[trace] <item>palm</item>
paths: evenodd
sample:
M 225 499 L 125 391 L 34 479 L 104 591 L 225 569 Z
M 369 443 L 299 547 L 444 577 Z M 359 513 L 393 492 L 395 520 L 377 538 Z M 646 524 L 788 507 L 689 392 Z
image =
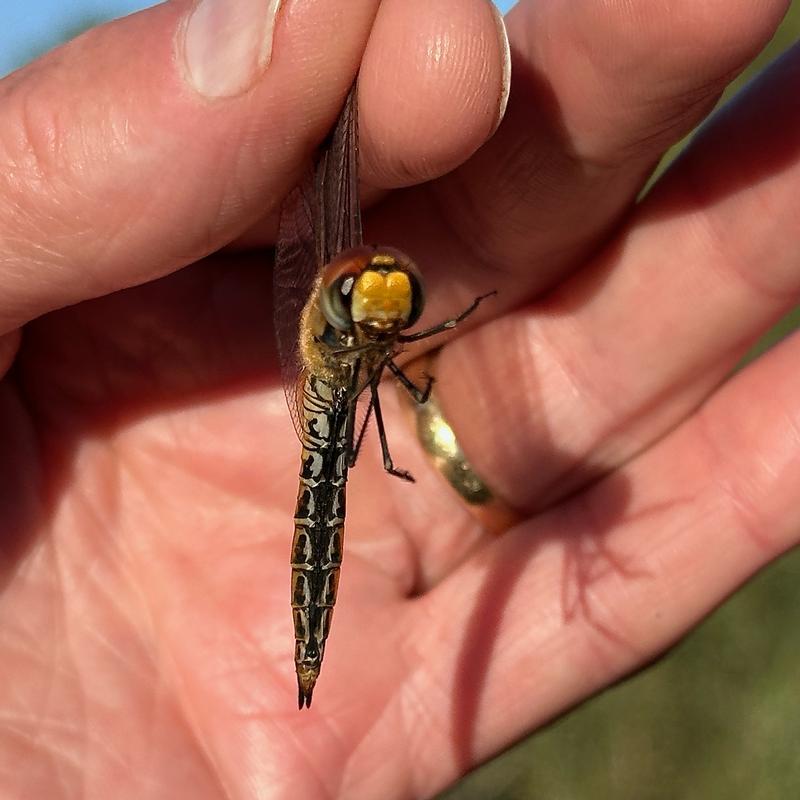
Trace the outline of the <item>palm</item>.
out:
M 229 773 L 241 770 L 242 749 L 248 741 L 294 781 L 307 756 L 286 734 L 296 724 L 287 559 L 299 451 L 270 359 L 262 301 L 200 308 L 223 279 L 217 265 L 198 265 L 171 279 L 53 315 L 29 329 L 14 383 L 6 386 L 8 431 L 18 431 L 18 463 L 9 471 L 20 478 L 6 487 L 21 529 L 10 554 L 25 577 L 13 581 L 13 614 L 4 618 L 6 676 L 17 692 L 42 698 L 40 687 L 54 681 L 60 705 L 51 722 L 63 740 L 126 742 L 127 780 L 135 784 L 138 758 L 150 781 L 168 783 L 177 759 L 192 797 L 218 797 Z M 408 535 L 428 511 L 466 516 L 456 502 L 416 497 L 417 487 L 395 489 L 375 473 L 379 466 L 368 444 L 352 481 L 347 567 L 320 706 L 322 716 L 337 721 L 337 733 L 321 728 L 313 756 L 330 781 L 342 781 L 342 764 L 368 733 L 377 752 L 396 736 L 397 709 L 387 718 L 403 683 L 413 678 L 416 621 L 405 599 L 416 578 L 414 546 Z M 199 304 L 189 312 L 213 335 L 205 341 L 182 341 L 174 328 L 195 299 Z M 115 785 L 104 757 L 83 778 L 102 797 Z M 231 260 L 224 268 L 238 271 L 244 299 L 266 273 Z M 45 769 L 40 784 L 41 796 L 56 796 L 59 778 Z M 127 321 L 123 331 L 109 336 L 106 323 L 121 313 Z M 414 526 L 401 506 L 412 492 L 417 508 Z M 423 491 L 438 491 L 436 475 L 419 475 Z M 410 754 L 397 751 L 394 772 L 406 771 Z M 20 508 L 21 485 L 33 489 L 29 502 Z M 18 644 L 35 636 L 39 645 L 19 651 Z M 318 711 L 302 727 L 322 726 Z M 222 752 L 211 766 L 206 747 Z M 264 732 L 262 743 L 250 741 L 256 728 Z M 36 437 L 47 444 L 36 456 Z M 43 709 L 26 709 L 33 719 Z M 154 308 L 161 322 L 152 328 Z
M 725 3 L 725 30 L 693 10 L 650 9 L 632 37 L 629 4 L 520 3 L 509 21 L 518 79 L 503 126 L 481 151 L 499 103 L 502 54 L 491 15 L 483 4 L 455 0 L 445 36 L 437 15 L 413 20 L 425 48 L 389 46 L 408 25 L 409 4 L 383 3 L 361 66 L 362 149 L 367 183 L 383 187 L 439 180 L 385 198 L 370 215 L 367 234 L 411 252 L 427 277 L 430 322 L 463 309 L 476 294 L 496 288 L 499 295 L 442 352 L 436 367 L 441 405 L 476 469 L 520 515 L 520 524 L 496 539 L 479 525 L 427 462 L 387 390 L 388 429 L 394 461 L 417 476 L 413 487 L 381 474 L 375 441 L 367 441 L 349 487 L 346 555 L 337 612 L 313 709 L 298 713 L 292 669 L 288 555 L 299 452 L 280 390 L 271 329 L 267 257 L 243 245 L 269 241 L 257 225 L 266 197 L 283 195 L 333 115 L 366 42 L 376 3 L 352 3 L 347 31 L 332 43 L 326 26 L 338 20 L 337 3 L 297 4 L 279 26 L 275 60 L 246 93 L 206 102 L 175 71 L 174 37 L 188 4 L 168 3 L 91 36 L 9 82 L 0 123 L 9 166 L 3 184 L 0 363 L 13 355 L 16 328 L 25 325 L 23 345 L 0 393 L 5 533 L 0 631 L 3 790 L 8 797 L 370 798 L 427 796 L 514 739 L 658 654 L 768 559 L 795 543 L 797 526 L 797 343 L 790 342 L 719 387 L 750 341 L 797 298 L 796 104 L 791 104 L 796 56 L 703 138 L 643 204 L 632 204 L 656 158 L 699 119 L 724 81 L 772 31 L 785 4 Z M 329 54 L 331 81 L 319 81 L 320 69 L 306 54 Z M 240 252 L 192 261 L 235 241 Z M 57 121 L 41 135 L 37 107 Z

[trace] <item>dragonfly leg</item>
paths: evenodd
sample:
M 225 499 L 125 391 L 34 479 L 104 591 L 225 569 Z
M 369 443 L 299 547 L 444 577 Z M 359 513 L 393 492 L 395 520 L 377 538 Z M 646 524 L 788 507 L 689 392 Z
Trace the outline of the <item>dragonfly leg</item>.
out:
M 398 341 L 405 343 L 417 341 L 430 337 L 456 327 L 460 323 L 474 312 L 483 300 L 496 294 L 496 290 L 475 298 L 471 305 L 457 316 L 430 328 L 411 334 L 398 336 Z
M 371 396 L 365 417 L 357 437 L 355 446 L 352 451 L 349 460 L 349 467 L 353 467 L 357 460 L 370 419 L 373 410 L 374 400 Z M 355 414 L 355 404 L 353 404 L 353 414 Z M 351 425 L 355 426 L 355 420 Z
M 389 369 L 409 394 L 418 404 L 425 404 L 429 398 L 435 379 L 428 374 L 424 374 L 426 382 L 424 389 L 421 389 L 412 382 L 391 359 L 386 363 Z
M 355 385 L 351 390 L 350 396 L 353 403 L 355 403 L 363 392 L 373 383 L 373 376 L 368 376 L 361 385 Z M 381 365 L 378 371 L 382 372 L 383 366 Z
M 375 344 L 369 341 L 368 343 L 341 347 L 330 351 L 331 355 L 337 356 L 348 355 L 361 352 L 366 352 L 375 348 Z
M 381 410 L 379 396 L 378 382 L 374 380 L 371 384 L 371 403 L 374 409 L 375 416 L 382 452 L 384 465 L 384 469 L 390 474 L 410 482 L 414 482 L 414 478 L 409 472 L 395 468 L 389 451 Z

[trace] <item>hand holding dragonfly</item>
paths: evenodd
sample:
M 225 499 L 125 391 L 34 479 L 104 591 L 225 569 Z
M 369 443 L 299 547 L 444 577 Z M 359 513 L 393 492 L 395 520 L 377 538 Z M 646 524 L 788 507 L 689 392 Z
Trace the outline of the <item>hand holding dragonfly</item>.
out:
M 264 16 L 247 28 L 241 4 L 215 2 L 216 13 L 175 1 L 96 30 L 5 80 L 1 118 L 0 315 L 3 547 L 0 655 L 4 668 L 0 754 L 3 796 L 24 797 L 360 798 L 427 797 L 520 736 L 660 653 L 762 565 L 797 542 L 800 471 L 798 342 L 791 339 L 723 384 L 746 347 L 800 296 L 797 176 L 799 54 L 790 54 L 704 132 L 643 202 L 633 203 L 660 154 L 704 117 L 729 78 L 768 40 L 787 4 L 727 1 L 716 17 L 684 1 L 637 16 L 630 5 L 522 1 L 507 20 L 515 70 L 508 111 L 496 132 L 505 92 L 503 39 L 489 5 L 481 0 L 383 0 L 326 0 L 284 3 L 273 26 Z M 297 712 L 287 569 L 298 454 L 280 386 L 265 249 L 275 242 L 278 208 L 334 122 L 358 67 L 365 239 L 396 245 L 414 256 L 427 286 L 422 329 L 458 312 L 489 289 L 499 294 L 450 334 L 436 364 L 437 396 L 471 462 L 522 521 L 500 537 L 489 535 L 430 466 L 388 390 L 383 410 L 393 459 L 418 479 L 414 486 L 383 475 L 381 447 L 368 435 L 350 479 L 346 554 L 335 627 L 313 709 Z

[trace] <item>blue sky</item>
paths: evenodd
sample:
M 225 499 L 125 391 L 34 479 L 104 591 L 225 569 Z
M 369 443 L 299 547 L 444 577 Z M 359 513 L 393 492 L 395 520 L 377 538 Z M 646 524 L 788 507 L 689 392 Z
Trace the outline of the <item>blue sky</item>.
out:
M 87 18 L 99 22 L 157 4 L 155 0 L 28 0 L 22 3 L 11 0 L 0 0 L 0 75 L 4 75 L 29 60 L 35 55 L 57 44 L 72 32 L 84 26 Z M 504 11 L 511 7 L 515 0 L 495 0 L 496 4 Z

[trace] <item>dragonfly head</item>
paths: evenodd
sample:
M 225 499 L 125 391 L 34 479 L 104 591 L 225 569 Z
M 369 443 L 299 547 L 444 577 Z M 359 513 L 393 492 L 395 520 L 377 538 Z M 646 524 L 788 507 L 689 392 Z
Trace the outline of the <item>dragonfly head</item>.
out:
M 420 318 L 424 305 L 424 295 L 420 273 L 410 258 L 398 250 L 386 247 L 361 247 L 345 251 L 325 268 L 320 289 L 320 307 L 328 323 L 339 331 L 351 331 L 358 327 L 367 338 L 376 338 L 394 335 L 414 324 Z

